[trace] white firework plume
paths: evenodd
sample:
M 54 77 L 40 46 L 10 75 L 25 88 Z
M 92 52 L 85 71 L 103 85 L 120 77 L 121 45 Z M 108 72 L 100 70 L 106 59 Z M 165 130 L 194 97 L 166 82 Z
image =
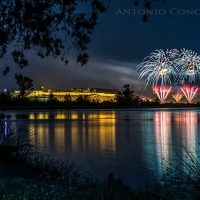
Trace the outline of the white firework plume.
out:
M 194 51 L 185 49 L 181 49 L 181 50 L 180 54 L 178 58 L 174 60 L 174 65 L 176 66 L 177 70 L 177 80 L 180 81 L 185 80 L 185 79 L 189 81 L 187 82 L 195 82 L 195 81 L 199 76 L 200 78 L 200 56 L 196 53 Z
M 146 80 L 146 87 L 150 82 L 153 86 L 158 84 L 158 83 L 162 86 L 166 86 L 167 84 L 171 84 L 171 78 L 172 76 L 176 78 L 177 73 L 176 72 L 177 70 L 175 65 L 174 64 L 174 60 L 177 59 L 180 53 L 179 52 L 177 49 L 167 50 L 165 53 L 164 51 L 160 49 L 161 50 L 157 50 L 149 55 L 149 56 L 143 59 L 147 61 L 145 61 L 141 63 L 137 66 L 137 70 L 140 70 L 141 72 L 139 76 L 140 80 L 141 79 L 144 77 L 146 77 L 145 82 Z

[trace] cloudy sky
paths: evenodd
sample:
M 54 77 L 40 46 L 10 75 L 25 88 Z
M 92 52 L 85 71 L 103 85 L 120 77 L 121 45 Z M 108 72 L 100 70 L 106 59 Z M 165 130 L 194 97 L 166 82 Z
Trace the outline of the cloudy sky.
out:
M 75 61 L 75 56 L 70 55 L 70 63 L 66 66 L 58 59 L 48 58 L 41 60 L 36 56 L 34 52 L 29 52 L 30 64 L 27 68 L 20 71 L 10 59 L 6 61 L 12 66 L 11 71 L 6 77 L 1 75 L 0 80 L 0 89 L 8 88 L 9 91 L 17 89 L 14 78 L 14 74 L 20 72 L 25 76 L 30 77 L 34 82 L 34 88 L 37 89 L 43 86 L 48 89 L 54 89 L 65 90 L 74 87 L 110 88 L 117 89 L 121 89 L 123 85 L 128 83 L 135 92 L 147 95 L 152 96 L 150 84 L 145 91 L 145 86 L 144 79 L 140 80 L 138 78 L 139 72 L 136 71 L 136 67 L 144 58 L 157 49 L 161 49 L 165 50 L 174 48 L 179 49 L 185 48 L 200 53 L 200 1 L 192 0 L 169 0 L 153 2 L 150 15 L 148 22 L 144 23 L 142 20 L 144 9 L 141 5 L 134 7 L 134 0 L 112 0 L 108 12 L 104 14 L 100 17 L 98 26 L 96 28 L 89 47 L 90 61 L 83 67 L 78 66 Z M 0 62 L 3 70 L 5 60 Z

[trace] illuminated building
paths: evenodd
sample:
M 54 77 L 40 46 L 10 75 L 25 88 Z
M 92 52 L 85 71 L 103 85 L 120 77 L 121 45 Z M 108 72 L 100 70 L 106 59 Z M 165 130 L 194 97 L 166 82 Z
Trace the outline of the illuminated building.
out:
M 153 100 L 141 94 L 139 97 L 143 102 L 151 101 L 150 102 Z
M 34 99 L 36 96 L 38 100 L 44 102 L 48 100 L 50 94 L 53 94 L 55 98 L 59 101 L 64 101 L 66 95 L 70 95 L 71 99 L 71 101 L 76 101 L 79 96 L 88 97 L 89 100 L 101 103 L 101 102 L 108 101 L 110 102 L 114 101 L 114 98 L 116 94 L 113 90 L 113 93 L 97 92 L 96 89 L 92 89 L 88 88 L 87 89 L 81 88 L 73 88 L 69 91 L 60 91 L 44 90 L 44 89 L 43 85 L 41 90 L 33 90 L 28 96 L 28 98 L 33 99 Z M 14 91 L 12 94 L 13 97 L 16 97 L 19 92 L 20 91 Z

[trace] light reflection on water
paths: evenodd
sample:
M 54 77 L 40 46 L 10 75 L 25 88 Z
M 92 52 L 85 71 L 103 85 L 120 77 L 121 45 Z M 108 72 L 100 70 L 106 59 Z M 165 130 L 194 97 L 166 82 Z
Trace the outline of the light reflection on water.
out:
M 177 154 L 186 159 L 186 154 L 181 146 L 182 144 L 195 154 L 195 150 L 199 150 L 199 122 L 200 118 L 198 109 L 127 109 L 123 110 L 65 110 L 33 111 L 9 111 L 6 113 L 14 123 L 19 123 L 27 128 L 36 132 L 35 141 L 39 140 L 44 152 L 58 158 L 74 160 L 83 166 L 83 168 L 90 172 L 96 172 L 99 176 L 103 177 L 112 171 L 118 177 L 122 177 L 126 183 L 134 187 L 144 184 L 147 179 L 147 169 L 154 172 L 156 176 L 161 175 L 165 169 L 163 165 L 163 158 L 170 163 L 176 164 Z

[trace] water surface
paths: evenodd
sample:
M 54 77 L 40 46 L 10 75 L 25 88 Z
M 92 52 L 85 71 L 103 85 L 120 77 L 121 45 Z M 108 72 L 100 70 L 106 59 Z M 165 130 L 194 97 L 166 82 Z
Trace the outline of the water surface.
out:
M 123 178 L 125 183 L 133 187 L 137 187 L 145 184 L 148 179 L 148 172 L 152 171 L 158 176 L 162 174 L 164 170 L 163 162 L 163 158 L 168 162 L 176 164 L 177 154 L 186 159 L 186 154 L 181 146 L 183 145 L 193 152 L 199 149 L 200 138 L 199 137 L 199 128 L 200 114 L 198 108 L 180 109 L 143 109 L 124 109 L 102 110 L 64 110 L 8 111 L 5 113 L 9 122 L 12 122 L 12 125 L 20 124 L 25 128 L 36 133 L 34 140 L 39 140 L 44 152 L 56 158 L 69 159 L 76 162 L 82 166 L 84 172 L 96 174 L 103 179 L 110 172 L 114 173 L 115 177 L 119 177 Z

